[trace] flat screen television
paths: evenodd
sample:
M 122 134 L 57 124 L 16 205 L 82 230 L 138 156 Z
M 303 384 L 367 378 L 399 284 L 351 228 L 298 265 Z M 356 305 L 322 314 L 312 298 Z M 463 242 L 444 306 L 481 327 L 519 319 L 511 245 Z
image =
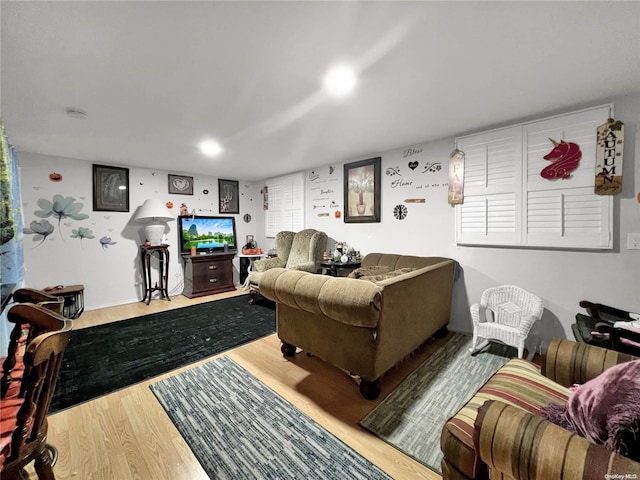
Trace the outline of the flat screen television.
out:
M 228 252 L 237 252 L 237 241 L 235 223 L 235 217 L 211 216 L 178 216 L 178 231 L 181 254 L 190 254 L 192 246 L 195 246 L 198 253 L 219 253 L 225 251 L 225 244 Z

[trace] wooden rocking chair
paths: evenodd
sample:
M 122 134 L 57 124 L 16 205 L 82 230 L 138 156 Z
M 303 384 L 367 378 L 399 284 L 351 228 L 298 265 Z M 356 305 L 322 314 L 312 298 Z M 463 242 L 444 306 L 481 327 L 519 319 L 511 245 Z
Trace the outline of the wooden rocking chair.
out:
M 14 359 L 3 362 L 3 386 L 6 390 L 0 400 L 0 477 L 4 480 L 23 479 L 29 477 L 23 467 L 35 460 L 35 470 L 40 480 L 55 480 L 52 466 L 57 455 L 55 448 L 46 444 L 47 428 L 47 414 L 58 376 L 64 351 L 69 341 L 73 322 L 42 306 L 28 303 L 12 306 L 8 313 L 8 320 L 21 329 L 28 328 L 29 332 L 24 343 L 25 334 L 18 338 L 11 334 L 10 355 Z M 6 376 L 9 365 L 9 379 Z

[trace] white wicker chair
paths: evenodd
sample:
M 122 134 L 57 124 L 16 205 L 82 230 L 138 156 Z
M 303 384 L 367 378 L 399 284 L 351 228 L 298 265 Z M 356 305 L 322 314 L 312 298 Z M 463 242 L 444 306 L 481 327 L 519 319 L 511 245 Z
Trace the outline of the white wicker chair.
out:
M 544 308 L 542 300 L 538 297 L 516 286 L 505 285 L 487 289 L 482 295 L 480 303 L 472 305 L 471 312 L 474 328 L 472 346 L 469 351 L 473 353 L 485 347 L 489 341 L 496 340 L 508 345 L 518 348 L 518 358 L 522 358 L 526 339 L 534 323 L 542 317 Z M 478 337 L 486 340 L 478 344 Z

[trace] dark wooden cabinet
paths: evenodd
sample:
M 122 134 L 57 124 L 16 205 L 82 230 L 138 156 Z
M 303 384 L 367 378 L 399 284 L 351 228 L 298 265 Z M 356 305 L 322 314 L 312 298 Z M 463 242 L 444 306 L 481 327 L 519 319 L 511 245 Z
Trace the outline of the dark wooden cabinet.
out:
M 236 254 L 232 253 L 221 253 L 219 254 L 214 254 L 190 256 L 183 256 L 184 266 L 184 284 L 183 295 L 187 297 L 191 298 L 234 290 L 232 260 Z

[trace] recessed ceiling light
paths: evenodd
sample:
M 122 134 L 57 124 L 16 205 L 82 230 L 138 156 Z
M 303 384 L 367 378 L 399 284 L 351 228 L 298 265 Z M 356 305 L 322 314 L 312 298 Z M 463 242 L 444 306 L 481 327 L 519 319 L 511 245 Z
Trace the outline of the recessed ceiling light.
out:
M 354 72 L 351 68 L 344 66 L 338 66 L 331 69 L 324 78 L 324 83 L 326 90 L 337 96 L 343 96 L 349 94 L 355 86 L 356 82 L 356 77 Z
M 202 153 L 208 156 L 215 156 L 221 153 L 222 149 L 219 144 L 215 141 L 211 140 L 206 140 L 201 142 L 199 146 Z
M 66 114 L 71 118 L 83 120 L 88 118 L 88 116 L 86 112 L 85 111 L 73 108 L 67 108 L 66 110 Z

